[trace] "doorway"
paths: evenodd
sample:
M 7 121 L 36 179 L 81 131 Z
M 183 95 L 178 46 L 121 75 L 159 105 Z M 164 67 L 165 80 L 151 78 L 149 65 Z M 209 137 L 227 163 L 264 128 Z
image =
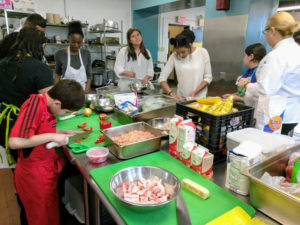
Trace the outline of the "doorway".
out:
M 187 27 L 190 27 L 185 25 L 169 24 L 168 27 L 168 38 L 169 42 L 168 47 L 168 54 L 167 59 L 172 54 L 174 50 L 174 46 L 170 44 L 170 39 L 173 38 L 174 38 L 179 34 Z M 177 83 L 176 73 L 174 69 L 170 74 L 168 78 L 168 80 L 173 80 L 176 85 Z

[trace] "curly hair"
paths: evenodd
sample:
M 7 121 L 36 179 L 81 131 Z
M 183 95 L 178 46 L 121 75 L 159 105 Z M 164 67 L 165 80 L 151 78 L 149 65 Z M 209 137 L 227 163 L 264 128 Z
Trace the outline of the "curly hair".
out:
M 22 65 L 24 61 L 27 56 L 30 56 L 39 60 L 43 60 L 42 59 L 44 55 L 43 44 L 46 43 L 47 38 L 46 38 L 44 33 L 31 27 L 26 27 L 21 29 L 17 36 L 16 40 L 9 50 L 7 61 L 17 60 L 16 61 L 19 68 Z

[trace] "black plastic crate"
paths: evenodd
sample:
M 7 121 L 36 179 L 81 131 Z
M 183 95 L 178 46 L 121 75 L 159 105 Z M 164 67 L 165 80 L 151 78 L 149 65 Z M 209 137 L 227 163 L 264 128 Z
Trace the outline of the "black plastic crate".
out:
M 214 156 L 214 164 L 226 160 L 226 137 L 227 133 L 249 127 L 253 127 L 253 120 L 254 108 L 239 103 L 235 103 L 234 107 L 238 109 L 238 112 L 231 113 L 223 115 L 216 116 L 187 106 L 185 106 L 195 101 L 188 101 L 186 102 L 176 103 L 176 114 L 181 116 L 185 119 L 191 119 L 195 123 L 197 128 L 196 133 L 196 142 L 201 145 L 205 146 Z

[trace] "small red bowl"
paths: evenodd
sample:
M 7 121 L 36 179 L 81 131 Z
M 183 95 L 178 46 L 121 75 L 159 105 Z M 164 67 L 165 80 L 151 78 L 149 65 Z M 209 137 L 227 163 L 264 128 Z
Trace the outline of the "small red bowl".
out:
M 109 151 L 107 148 L 103 147 L 92 147 L 94 148 L 90 148 L 86 153 L 87 156 L 89 160 L 89 162 L 94 163 L 99 163 L 104 162 L 108 159 L 107 158 Z

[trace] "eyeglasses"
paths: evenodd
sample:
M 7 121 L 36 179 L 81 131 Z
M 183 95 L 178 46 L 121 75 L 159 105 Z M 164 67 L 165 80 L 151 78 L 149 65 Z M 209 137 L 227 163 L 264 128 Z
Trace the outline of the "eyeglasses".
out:
M 267 31 L 271 28 L 267 28 L 261 32 L 265 35 L 266 34 L 266 30 Z

